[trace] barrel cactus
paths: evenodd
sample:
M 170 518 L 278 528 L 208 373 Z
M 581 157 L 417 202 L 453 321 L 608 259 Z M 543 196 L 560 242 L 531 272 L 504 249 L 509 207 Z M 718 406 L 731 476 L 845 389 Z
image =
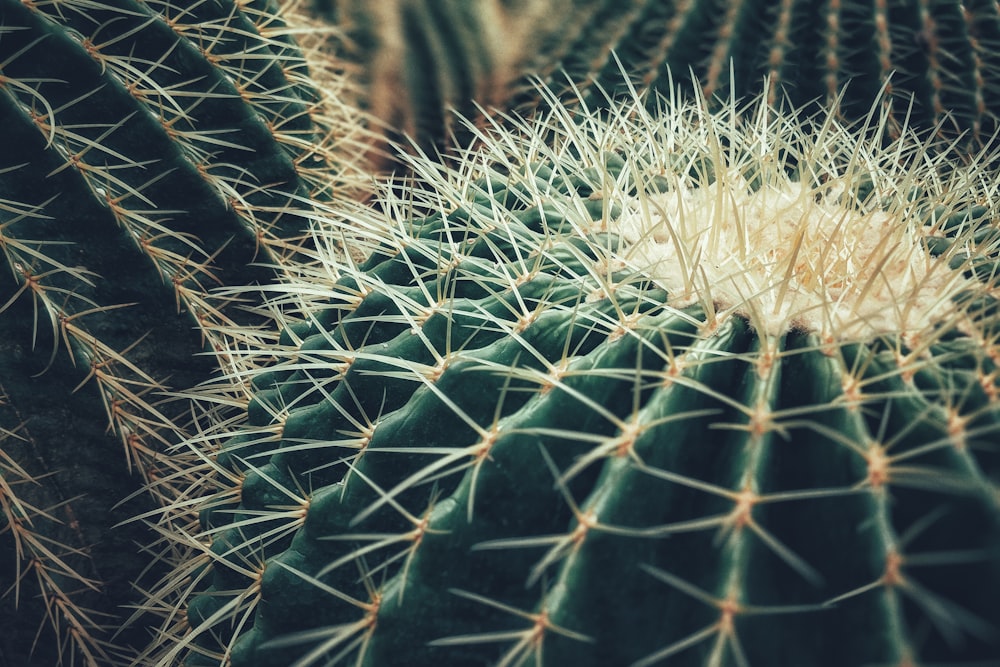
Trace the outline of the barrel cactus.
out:
M 990 664 L 998 655 L 996 600 L 1000 589 L 1000 320 L 997 315 L 997 184 L 981 166 L 952 165 L 908 132 L 886 143 L 887 110 L 875 107 L 865 126 L 847 128 L 830 115 L 807 122 L 760 102 L 713 111 L 704 99 L 663 98 L 654 116 L 640 95 L 606 113 L 575 113 L 548 91 L 549 114 L 495 124 L 449 167 L 415 157 L 410 163 L 418 184 L 387 184 L 375 207 L 343 212 L 323 226 L 320 240 L 358 229 L 371 239 L 363 264 L 329 259 L 329 282 L 287 286 L 276 301 L 327 292 L 327 307 L 309 306 L 306 322 L 286 328 L 272 368 L 254 376 L 255 395 L 238 434 L 231 423 L 188 444 L 214 471 L 220 489 L 199 506 L 204 552 L 166 579 L 154 598 L 181 600 L 146 657 L 155 665 L 690 665 L 713 666 Z
M 453 129 L 448 108 L 471 114 L 477 105 L 528 110 L 545 101 L 534 92 L 539 77 L 571 102 L 581 94 L 591 104 L 603 104 L 604 90 L 628 93 L 620 82 L 624 71 L 636 87 L 669 92 L 671 77 L 696 83 L 706 97 L 752 96 L 764 89 L 774 104 L 786 101 L 791 109 L 814 103 L 830 104 L 848 87 L 841 110 L 845 118 L 859 119 L 876 99 L 893 110 L 890 132 L 898 132 L 902 125 L 938 131 L 976 147 L 987 142 L 996 130 L 1000 95 L 1000 8 L 991 0 L 891 2 L 773 0 L 768 2 L 681 0 L 633 0 L 614 2 L 595 0 L 529 0 L 473 3 L 445 0 L 396 0 L 374 4 L 358 0 L 316 0 L 317 11 L 343 27 L 355 47 L 343 52 L 360 63 L 371 86 L 365 93 L 371 110 L 394 127 L 436 142 L 448 139 Z
M 329 200 L 347 177 L 347 151 L 333 155 L 352 134 L 351 115 L 328 96 L 339 94 L 331 78 L 323 92 L 312 85 L 305 55 L 292 41 L 284 17 L 269 0 L 234 3 L 189 1 L 41 2 L 2 0 L 0 4 L 0 291 L 0 568 L 0 665 L 114 664 L 147 638 L 147 629 L 111 640 L 140 598 L 131 586 L 157 553 L 156 533 L 135 522 L 127 530 L 110 528 L 189 487 L 186 462 L 168 455 L 169 448 L 191 434 L 187 407 L 167 400 L 169 391 L 197 384 L 218 373 L 219 363 L 237 369 L 239 349 L 268 336 L 268 319 L 239 289 L 270 282 L 310 264 L 306 233 L 313 200 Z M 151 493 L 139 504 L 118 506 L 124 498 L 147 488 Z

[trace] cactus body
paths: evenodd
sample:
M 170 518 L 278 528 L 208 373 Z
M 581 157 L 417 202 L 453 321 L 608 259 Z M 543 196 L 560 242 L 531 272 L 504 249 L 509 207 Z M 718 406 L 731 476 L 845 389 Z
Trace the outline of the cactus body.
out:
M 121 607 L 139 598 L 130 588 L 156 552 L 154 533 L 138 525 L 110 532 L 110 527 L 187 488 L 186 463 L 164 455 L 188 430 L 184 405 L 165 405 L 165 392 L 203 382 L 220 366 L 204 352 L 226 353 L 254 340 L 266 319 L 239 295 L 209 296 L 218 287 L 240 288 L 275 281 L 291 262 L 305 266 L 308 251 L 301 247 L 313 199 L 329 199 L 338 177 L 330 143 L 341 130 L 307 77 L 306 61 L 271 2 L 30 2 L 0 1 L 0 266 L 0 477 L 0 552 L 3 566 L 0 664 L 55 664 L 64 658 L 76 664 L 110 664 L 123 658 L 108 642 L 131 612 Z M 125 509 L 111 509 L 146 484 L 151 498 Z
M 571 115 L 550 97 L 552 115 L 488 136 L 452 170 L 415 159 L 411 166 L 425 183 L 400 196 L 387 189 L 377 213 L 358 210 L 343 222 L 380 240 L 361 267 L 333 263 L 329 305 L 286 334 L 281 363 L 257 377 L 244 434 L 228 439 L 215 462 L 237 486 L 206 502 L 200 516 L 211 553 L 186 571 L 202 587 L 155 664 L 232 665 L 654 665 L 905 665 L 991 661 L 998 655 L 995 600 L 1000 588 L 1000 468 L 996 298 L 997 234 L 994 185 L 979 170 L 951 167 L 908 136 L 887 146 L 862 142 L 830 118 L 808 129 L 767 106 L 709 114 L 705 105 L 662 101 L 666 112 L 654 119 L 637 100 L 605 117 Z M 877 222 L 880 236 L 867 247 L 849 231 Z M 670 261 L 658 261 L 649 244 L 674 248 Z M 767 229 L 784 238 L 764 244 Z
M 667 92 L 675 84 L 697 83 L 707 97 L 752 97 L 764 89 L 773 103 L 787 100 L 789 110 L 840 100 L 843 117 L 853 120 L 866 113 L 876 98 L 893 109 L 896 132 L 902 124 L 940 132 L 978 147 L 994 135 L 1000 99 L 1000 12 L 995 2 L 857 2 L 650 0 L 608 2 L 597 0 L 549 0 L 545 2 L 498 3 L 496 15 L 469 22 L 464 3 L 403 0 L 379 5 L 377 13 L 365 2 L 339 2 L 335 16 L 358 45 L 356 58 L 370 72 L 372 111 L 425 140 L 441 141 L 450 138 L 446 109 L 455 108 L 468 115 L 476 111 L 475 103 L 528 110 L 541 103 L 533 85 L 538 77 L 571 101 L 583 92 L 587 104 L 602 104 L 604 90 L 620 92 L 623 71 L 635 86 Z M 484 37 L 499 31 L 513 36 L 500 40 Z M 485 61 L 495 64 L 489 69 L 465 65 Z

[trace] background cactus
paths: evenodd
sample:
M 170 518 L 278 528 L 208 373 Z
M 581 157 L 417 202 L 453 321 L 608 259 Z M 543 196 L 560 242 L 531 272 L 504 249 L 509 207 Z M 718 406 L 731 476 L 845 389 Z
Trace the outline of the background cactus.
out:
M 1 0 L 0 9 L 0 265 L 0 531 L 0 665 L 114 664 L 149 637 L 145 628 L 112 639 L 141 597 L 131 587 L 159 553 L 157 533 L 135 521 L 126 528 L 111 527 L 189 490 L 188 462 L 169 453 L 171 446 L 191 435 L 189 407 L 167 400 L 170 391 L 206 381 L 223 364 L 229 374 L 240 366 L 238 350 L 270 335 L 268 313 L 257 310 L 245 289 L 306 268 L 311 261 L 306 232 L 313 200 L 328 200 L 350 182 L 347 146 L 359 126 L 339 102 L 336 73 L 315 62 L 311 74 L 324 82 L 323 92 L 313 86 L 304 53 L 294 44 L 278 8 L 268 0 L 245 2 L 187 1 L 39 2 Z M 118 503 L 142 489 L 151 493 L 127 507 Z
M 469 113 L 478 105 L 502 105 L 509 95 L 508 86 L 520 73 L 519 63 L 535 50 L 533 32 L 537 23 L 553 4 L 548 0 L 464 2 L 460 0 L 406 0 L 399 2 L 315 2 L 316 12 L 340 27 L 344 33 L 334 37 L 335 48 L 347 60 L 357 63 L 362 87 L 361 100 L 392 138 L 443 139 L 453 130 L 454 110 Z
M 187 618 L 171 617 L 147 662 L 160 665 L 369 665 L 494 664 L 849 665 L 988 664 L 1000 654 L 995 601 L 1000 588 L 1000 499 L 996 183 L 981 166 L 958 168 L 906 133 L 891 144 L 861 140 L 831 117 L 806 126 L 766 105 L 708 113 L 706 101 L 661 100 L 665 113 L 652 117 L 637 96 L 606 114 L 572 115 L 548 93 L 549 115 L 479 135 L 480 149 L 463 154 L 454 169 L 414 158 L 419 184 L 399 192 L 388 186 L 372 209 L 358 208 L 323 227 L 336 240 L 339 226 L 368 232 L 370 259 L 359 265 L 330 260 L 329 304 L 286 332 L 273 370 L 258 375 L 242 434 L 231 438 L 232 423 L 192 444 L 230 484 L 200 507 L 206 551 L 166 580 L 156 599 L 189 598 Z M 313 283 L 283 288 L 278 301 L 324 288 Z M 884 109 L 866 130 L 881 137 L 892 118 Z
M 475 3 L 410 0 L 380 3 L 377 12 L 367 2 L 319 0 L 316 8 L 353 36 L 354 58 L 363 65 L 372 88 L 367 93 L 372 111 L 395 127 L 437 142 L 449 138 L 449 107 L 468 115 L 475 113 L 476 104 L 527 111 L 542 102 L 534 85 L 537 76 L 569 102 L 581 95 L 588 104 L 604 104 L 602 89 L 623 93 L 621 72 L 637 87 L 669 92 L 671 78 L 689 91 L 695 81 L 706 97 L 751 97 L 760 92 L 766 76 L 768 97 L 773 104 L 788 100 L 788 108 L 817 110 L 837 100 L 846 85 L 841 112 L 846 119 L 858 119 L 877 98 L 894 112 L 891 131 L 898 132 L 902 124 L 925 130 L 936 129 L 978 147 L 994 135 L 1000 95 L 1000 16 L 997 3 L 988 0 L 896 3 L 877 2 L 776 0 L 771 2 L 633 0 L 626 2 L 569 0 Z

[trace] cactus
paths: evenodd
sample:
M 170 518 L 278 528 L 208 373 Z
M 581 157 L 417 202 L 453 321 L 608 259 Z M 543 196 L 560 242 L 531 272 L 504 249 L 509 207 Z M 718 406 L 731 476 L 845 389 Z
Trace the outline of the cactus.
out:
M 462 0 L 426 0 L 374 3 L 321 0 L 314 3 L 315 13 L 341 29 L 331 40 L 337 53 L 346 61 L 355 61 L 361 83 L 358 104 L 367 108 L 391 140 L 429 139 L 438 140 L 449 136 L 455 127 L 453 110 L 469 113 L 477 106 L 503 105 L 509 84 L 519 73 L 518 63 L 534 50 L 530 27 L 551 4 L 544 0 L 466 2 Z M 386 147 L 379 142 L 370 153 L 370 163 L 384 166 Z
M 604 104 L 602 89 L 626 93 L 620 82 L 624 71 L 636 87 L 669 92 L 671 71 L 677 82 L 697 81 L 705 97 L 751 97 L 764 87 L 773 104 L 787 99 L 789 110 L 811 105 L 812 112 L 837 100 L 847 86 L 841 111 L 846 119 L 860 119 L 877 97 L 894 112 L 890 131 L 897 133 L 902 125 L 939 130 L 951 139 L 961 135 L 974 148 L 988 142 L 996 130 L 1000 98 L 1000 10 L 994 1 L 918 1 L 913 3 L 775 0 L 771 2 L 630 0 L 626 2 L 569 0 L 475 3 L 476 13 L 460 2 L 402 0 L 380 3 L 377 12 L 369 3 L 316 1 L 317 11 L 343 26 L 356 46 L 353 57 L 362 64 L 372 85 L 368 97 L 372 111 L 394 126 L 439 143 L 450 136 L 448 107 L 472 115 L 478 105 L 529 110 L 542 102 L 535 92 L 536 77 L 560 92 L 563 100 L 573 100 L 582 92 L 587 104 Z
M 188 445 L 213 464 L 221 488 L 199 507 L 205 551 L 164 581 L 155 599 L 181 598 L 188 616 L 170 616 L 145 662 L 157 665 L 303 666 L 308 665 L 861 665 L 990 664 L 1000 654 L 995 601 L 1000 590 L 1000 415 L 997 186 L 981 160 L 960 168 L 908 131 L 885 143 L 889 112 L 877 104 L 864 127 L 846 127 L 831 114 L 807 123 L 762 101 L 713 111 L 703 96 L 662 98 L 660 115 L 649 114 L 641 95 L 604 113 L 576 114 L 543 89 L 550 112 L 530 120 L 495 120 L 451 166 L 410 158 L 417 185 L 387 184 L 374 207 L 342 211 L 318 232 L 336 240 L 344 229 L 364 230 L 372 240 L 363 264 L 329 259 L 329 280 L 281 288 L 277 301 L 327 291 L 327 305 L 285 331 L 273 367 L 254 376 L 255 395 L 237 435 L 230 422 Z
M 222 362 L 230 373 L 240 365 L 239 350 L 268 336 L 268 318 L 241 290 L 308 268 L 312 253 L 304 243 L 313 200 L 330 200 L 334 188 L 349 182 L 345 145 L 353 133 L 349 111 L 328 96 L 339 94 L 331 77 L 321 93 L 310 81 L 305 54 L 292 41 L 284 17 L 269 0 L 243 2 L 148 0 L 39 2 L 0 0 L 0 121 L 5 145 L 0 153 L 0 467 L 0 625 L 0 665 L 114 664 L 147 639 L 146 628 L 112 639 L 141 597 L 130 588 L 157 553 L 155 532 L 138 523 L 111 531 L 111 526 L 173 500 L 188 489 L 190 462 L 167 454 L 181 438 L 194 435 L 186 405 L 166 399 L 169 392 L 211 379 Z M 150 493 L 127 506 L 118 506 L 127 495 Z

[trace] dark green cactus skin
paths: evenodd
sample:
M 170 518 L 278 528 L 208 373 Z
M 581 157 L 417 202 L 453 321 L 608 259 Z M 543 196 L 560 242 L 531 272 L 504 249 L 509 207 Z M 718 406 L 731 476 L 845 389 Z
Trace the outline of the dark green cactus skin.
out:
M 0 665 L 110 664 L 129 642 L 119 635 L 120 649 L 106 645 L 140 597 L 130 586 L 150 564 L 155 535 L 138 523 L 111 531 L 109 527 L 151 507 L 152 499 L 116 508 L 122 498 L 184 470 L 162 454 L 183 436 L 190 415 L 164 401 L 163 391 L 197 385 L 219 371 L 208 354 L 268 321 L 246 305 L 206 296 L 211 289 L 275 282 L 285 261 L 306 262 L 300 243 L 313 198 L 328 198 L 336 179 L 325 152 L 328 130 L 318 123 L 319 98 L 307 82 L 304 56 L 285 34 L 275 5 L 266 0 L 241 3 L 206 1 L 25 2 L 1 0 L 0 11 L 0 267 L 0 450 L 11 458 L 2 462 L 4 512 L 0 516 L 0 626 Z M 52 557 L 13 549 L 17 543 L 9 522 L 21 520 L 54 551 Z M 63 593 L 92 617 L 77 630 L 58 610 L 44 609 Z M 34 557 L 40 569 L 61 572 L 50 586 L 35 582 Z M 148 631 L 139 628 L 131 639 L 145 643 Z
M 395 2 L 395 10 L 380 9 L 379 15 L 395 12 L 394 20 L 419 12 L 420 23 L 434 27 L 402 35 L 395 22 L 378 18 L 365 2 L 317 2 L 319 9 L 343 24 L 360 47 L 358 58 L 374 83 L 372 95 L 384 97 L 394 90 L 396 107 L 385 118 L 392 127 L 404 127 L 424 141 L 445 141 L 451 136 L 447 108 L 455 108 L 467 116 L 478 112 L 474 102 L 526 112 L 541 103 L 536 86 L 539 79 L 572 100 L 582 95 L 588 104 L 604 104 L 604 90 L 621 91 L 623 71 L 637 88 L 670 93 L 676 87 L 687 93 L 695 82 L 707 97 L 751 97 L 766 89 L 773 102 L 787 100 L 789 109 L 831 104 L 846 89 L 841 104 L 845 119 L 863 118 L 884 85 L 889 91 L 883 102 L 894 107 L 896 122 L 958 139 L 977 149 L 996 132 L 1000 104 L 1000 10 L 993 0 L 956 1 L 856 2 L 849 0 L 628 0 L 551 0 L 505 4 L 501 15 L 520 50 L 512 54 L 476 36 L 487 31 L 446 2 Z M 378 70 L 402 62 L 406 76 L 389 76 Z M 490 58 L 495 66 L 484 71 L 460 65 Z M 380 58 L 391 46 L 408 54 L 405 60 Z M 431 34 L 441 48 L 430 49 L 419 37 Z
M 295 356 L 257 379 L 247 434 L 230 440 L 217 462 L 242 472 L 241 504 L 207 507 L 201 516 L 216 558 L 207 590 L 188 607 L 192 647 L 185 665 L 216 665 L 235 632 L 230 661 L 235 667 L 324 664 L 407 665 L 836 665 L 988 664 L 1000 654 L 995 601 L 1000 590 L 1000 448 L 996 343 L 995 301 L 973 308 L 981 340 L 952 331 L 938 336 L 915 367 L 904 344 L 888 335 L 865 343 L 829 343 L 803 331 L 761 337 L 737 315 L 712 323 L 698 307 L 671 309 L 664 291 L 631 274 L 595 274 L 594 262 L 617 238 L 574 231 L 614 214 L 599 194 L 609 178 L 622 178 L 619 160 L 569 178 L 541 166 L 530 177 L 492 178 L 443 193 L 440 211 L 403 218 L 365 265 L 347 273 L 332 289 L 329 308 L 285 340 L 303 340 Z

